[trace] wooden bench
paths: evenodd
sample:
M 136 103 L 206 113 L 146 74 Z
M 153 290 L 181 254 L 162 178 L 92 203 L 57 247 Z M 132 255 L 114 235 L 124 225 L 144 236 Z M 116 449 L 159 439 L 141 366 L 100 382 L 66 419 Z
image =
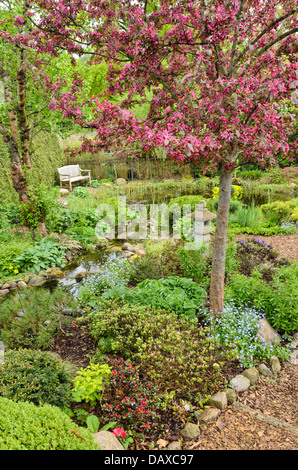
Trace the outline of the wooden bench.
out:
M 72 183 L 88 179 L 89 180 L 89 184 L 91 184 L 91 170 L 82 170 L 79 165 L 69 165 L 62 167 L 58 168 L 58 170 L 60 181 L 60 185 L 62 188 L 63 183 L 67 183 L 69 186 L 70 191 L 72 191 Z M 81 172 L 88 172 L 88 175 L 83 176 Z

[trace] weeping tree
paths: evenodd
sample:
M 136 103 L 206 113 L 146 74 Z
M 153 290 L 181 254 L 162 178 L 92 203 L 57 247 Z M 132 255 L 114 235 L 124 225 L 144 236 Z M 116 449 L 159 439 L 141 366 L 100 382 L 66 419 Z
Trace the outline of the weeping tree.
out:
M 89 54 L 93 65 L 104 60 L 108 63 L 107 88 L 102 96 L 77 100 L 83 83 L 76 79 L 67 93 L 61 91 L 57 83 L 48 84 L 52 91 L 52 109 L 57 110 L 81 125 L 96 130 L 96 139 L 83 143 L 82 148 L 90 152 L 105 150 L 113 151 L 116 155 L 131 156 L 142 151 L 151 151 L 160 147 L 166 150 L 168 158 L 180 163 L 191 162 L 209 171 L 220 171 L 220 186 L 211 278 L 210 309 L 216 315 L 223 309 L 227 230 L 233 169 L 240 163 L 258 163 L 262 168 L 272 164 L 279 153 L 288 154 L 290 150 L 289 136 L 292 132 L 293 118 L 285 100 L 291 98 L 295 105 L 298 100 L 296 87 L 298 83 L 297 0 L 263 0 L 202 0 L 198 1 L 168 0 L 157 1 L 109 0 L 77 0 L 73 3 L 66 0 L 41 0 L 31 3 L 30 20 L 34 26 L 29 45 L 40 53 L 56 54 L 63 50 L 80 55 Z M 137 104 L 147 106 L 148 112 L 145 117 L 137 119 L 132 111 Z M 110 101 L 109 96 L 118 96 L 117 104 Z M 92 119 L 85 113 L 85 109 L 92 109 Z M 34 9 L 38 6 L 40 10 L 37 17 Z

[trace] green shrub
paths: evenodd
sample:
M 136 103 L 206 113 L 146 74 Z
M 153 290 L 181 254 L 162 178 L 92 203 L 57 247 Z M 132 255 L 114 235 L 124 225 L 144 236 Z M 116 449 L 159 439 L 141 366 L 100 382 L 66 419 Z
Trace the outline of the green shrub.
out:
M 31 403 L 25 402 L 16 403 L 6 398 L 0 398 L 0 450 L 99 450 L 99 446 L 95 443 L 91 432 L 87 429 L 76 426 L 70 418 L 58 408 L 50 405 L 44 405 L 38 407 Z
M 84 187 L 78 186 L 74 188 L 72 192 L 72 195 L 76 197 L 85 198 L 90 196 L 90 193 L 87 187 Z
M 254 170 L 241 170 L 238 172 L 237 173 L 238 178 L 239 178 L 242 180 L 256 180 L 254 181 L 260 180 L 260 179 L 264 174 L 264 172 L 262 170 L 258 169 Z
M 97 239 L 96 235 L 95 230 L 93 227 L 81 226 L 74 226 L 71 228 L 66 230 L 65 233 L 69 235 L 75 240 L 77 241 L 84 246 L 89 245 L 96 243 Z
M 67 292 L 57 288 L 51 292 L 47 289 L 28 288 L 20 293 L 18 293 L 11 297 L 1 300 L 0 317 L 0 338 L 9 348 L 30 347 L 30 348 L 43 349 L 49 348 L 53 341 L 53 339 L 59 330 L 60 323 L 65 323 L 69 317 L 61 316 L 62 311 L 66 308 L 73 312 L 77 305 Z
M 181 246 L 178 250 L 178 254 L 180 262 L 180 266 L 183 272 L 185 277 L 191 278 L 196 282 L 202 285 L 206 286 L 210 283 L 211 261 L 211 256 L 206 256 L 206 248 L 203 247 L 199 250 L 187 250 Z
M 298 222 L 298 207 L 296 207 L 291 214 L 289 218 L 289 221 L 293 222 L 297 224 Z
M 176 204 L 178 204 L 180 208 L 183 208 L 184 205 L 190 205 L 190 212 L 196 211 L 195 210 L 195 206 L 202 200 L 204 200 L 204 197 L 199 195 L 190 195 L 188 196 L 183 196 L 171 199 L 169 203 L 169 206 Z
M 267 184 L 282 184 L 287 182 L 287 180 L 282 169 L 280 168 L 273 168 L 264 173 L 261 179 L 261 182 Z
M 185 316 L 178 317 L 175 313 L 147 306 L 135 305 L 129 306 L 121 301 L 102 300 L 97 301 L 93 309 L 88 315 L 90 326 L 90 331 L 102 353 L 116 353 L 140 366 L 140 372 L 150 377 L 150 381 L 156 379 L 160 391 L 169 391 L 176 390 L 177 396 L 184 397 L 197 393 L 206 393 L 217 388 L 222 379 L 219 368 L 214 367 L 214 363 L 221 364 L 221 351 L 215 348 L 208 338 L 208 328 L 199 326 L 197 320 L 192 320 Z
M 41 185 L 38 187 L 34 188 L 30 186 L 28 190 L 28 194 L 29 198 L 27 202 L 22 203 L 19 207 L 20 217 L 22 224 L 26 226 L 31 229 L 36 229 L 40 222 L 44 222 L 48 213 L 56 209 L 56 202 L 53 197 L 53 195 L 45 185 Z
M 261 280 L 261 274 L 258 270 L 253 271 L 252 276 L 249 278 L 241 274 L 237 274 L 231 278 L 225 292 L 225 297 L 227 301 L 232 300 L 238 308 L 243 305 L 254 307 L 256 310 L 265 312 L 266 317 L 270 324 L 276 329 L 287 334 L 289 334 L 298 329 L 298 263 L 289 266 L 280 268 L 273 276 L 272 281 L 267 283 Z
M 295 208 L 295 204 L 290 201 L 282 202 L 284 201 L 276 201 L 269 204 L 262 205 L 261 208 L 263 214 L 265 218 L 269 220 L 271 224 L 276 224 L 280 225 L 283 222 L 289 220 L 292 213 Z
M 26 401 L 34 403 L 35 405 L 48 404 L 64 408 L 68 405 L 69 401 L 70 387 L 70 381 L 66 372 L 58 359 L 48 353 L 35 350 L 20 349 L 16 351 L 12 350 L 5 351 L 4 363 L 0 369 L 0 396 L 11 399 L 15 401 Z
M 13 271 L 8 267 L 12 266 L 15 268 L 17 267 L 13 264 L 16 257 L 28 249 L 32 246 L 32 238 L 24 239 L 19 239 L 15 237 L 10 240 L 6 243 L 0 243 L 0 278 L 11 275 Z
M 194 319 L 198 315 L 203 315 L 205 311 L 205 304 L 207 296 L 206 290 L 198 284 L 187 278 L 181 278 L 177 276 L 170 276 L 169 278 L 156 280 L 146 279 L 140 283 L 133 289 L 122 287 L 116 287 L 104 293 L 102 297 L 106 299 L 118 297 L 123 300 L 128 304 L 133 305 L 148 305 L 174 312 L 179 315 L 184 315 Z
M 80 369 L 74 379 L 73 384 L 74 386 L 72 392 L 73 399 L 77 402 L 83 401 L 93 406 L 99 401 L 101 400 L 104 388 L 103 383 L 103 379 L 110 376 L 111 372 L 111 368 L 106 364 L 99 364 L 91 363 L 88 367 Z
M 31 271 L 33 273 L 37 273 L 48 268 L 53 267 L 64 267 L 65 263 L 65 248 L 61 246 L 56 243 L 49 237 L 44 237 L 40 242 L 36 243 L 33 247 L 29 247 L 18 256 L 14 259 L 13 264 L 21 272 Z

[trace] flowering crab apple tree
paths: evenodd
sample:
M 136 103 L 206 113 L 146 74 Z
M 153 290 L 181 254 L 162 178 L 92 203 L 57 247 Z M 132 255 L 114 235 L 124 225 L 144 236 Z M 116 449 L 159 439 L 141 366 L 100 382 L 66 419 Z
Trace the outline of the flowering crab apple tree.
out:
M 220 186 L 211 278 L 210 299 L 210 311 L 217 315 L 223 308 L 227 229 L 233 171 L 238 164 L 257 163 L 262 167 L 273 163 L 277 153 L 287 154 L 290 149 L 288 136 L 292 129 L 293 118 L 284 103 L 289 96 L 297 105 L 298 63 L 297 18 L 298 0 L 203 0 L 199 1 L 161 0 L 150 1 L 124 0 L 40 0 L 31 2 L 32 14 L 28 14 L 34 26 L 27 47 L 33 47 L 39 52 L 57 54 L 61 49 L 80 55 L 89 53 L 93 63 L 104 61 L 109 64 L 106 93 L 88 100 L 78 101 L 82 85 L 77 79 L 68 93 L 59 93 L 59 84 L 46 84 L 53 89 L 52 108 L 58 110 L 84 127 L 96 129 L 96 139 L 83 142 L 82 149 L 92 152 L 107 150 L 128 157 L 143 151 L 150 152 L 159 147 L 166 149 L 168 158 L 180 163 L 191 162 L 208 171 L 220 171 Z M 143 119 L 137 119 L 132 110 L 136 105 L 147 106 L 147 116 Z M 116 95 L 120 98 L 116 104 L 109 98 Z M 34 16 L 34 6 L 39 8 L 39 16 Z M 92 118 L 84 111 L 92 109 Z

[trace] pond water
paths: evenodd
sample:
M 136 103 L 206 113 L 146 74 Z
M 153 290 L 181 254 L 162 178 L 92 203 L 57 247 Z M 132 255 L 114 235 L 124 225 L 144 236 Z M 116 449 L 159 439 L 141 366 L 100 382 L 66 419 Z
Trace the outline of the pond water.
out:
M 78 278 L 86 273 L 90 274 L 99 272 L 104 266 L 108 258 L 122 256 L 122 252 L 113 252 L 95 251 L 97 252 L 88 253 L 80 256 L 74 260 L 69 263 L 63 270 L 64 275 L 62 279 L 58 281 L 58 285 L 64 288 L 74 295 L 79 291 L 80 287 L 80 282 Z

